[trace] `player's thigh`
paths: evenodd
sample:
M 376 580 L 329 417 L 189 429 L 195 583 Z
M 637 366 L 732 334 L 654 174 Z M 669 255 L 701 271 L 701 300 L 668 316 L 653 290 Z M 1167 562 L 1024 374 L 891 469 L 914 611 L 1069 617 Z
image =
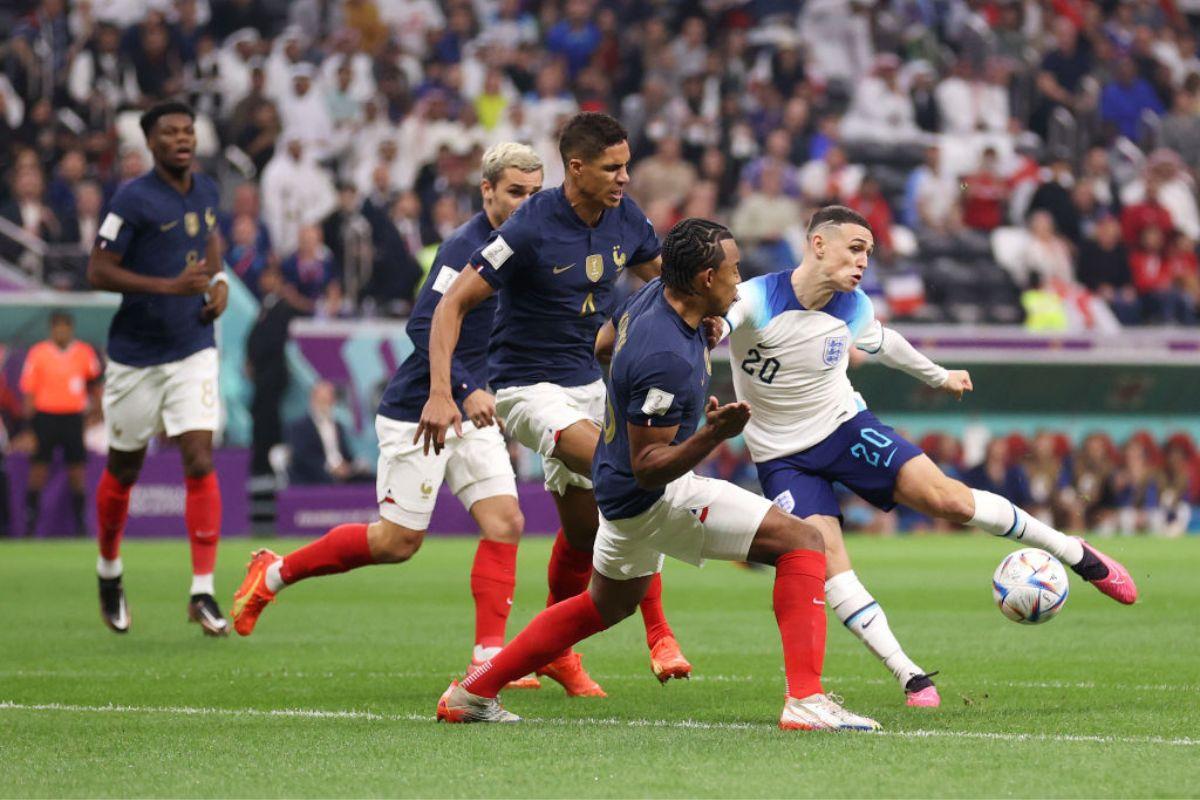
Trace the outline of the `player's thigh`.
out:
M 839 482 L 882 511 L 891 511 L 897 505 L 896 491 L 899 474 L 906 464 L 924 454 L 918 447 L 868 411 L 864 411 L 834 432 L 834 441 L 823 443 L 822 447 L 832 450 L 834 454 L 822 473 L 828 478 Z
M 162 365 L 146 367 L 134 367 L 111 361 L 106 366 L 102 400 L 106 429 L 110 450 L 125 452 L 135 452 L 144 450 L 152 438 L 163 429 L 163 408 L 166 391 L 166 373 Z
M 189 431 L 216 431 L 219 425 L 220 415 L 220 403 L 218 382 L 219 368 L 218 351 L 214 348 L 206 348 L 179 361 L 162 366 L 166 376 L 162 410 L 162 421 L 166 434 L 173 438 Z
M 420 531 L 427 530 L 444 477 L 447 463 L 460 441 L 452 432 L 447 438 L 447 446 L 439 453 L 430 452 L 426 455 L 421 444 L 413 444 L 417 423 L 399 421 L 381 416 L 376 416 L 376 429 L 379 445 L 379 456 L 377 468 L 377 499 L 381 518 L 409 530 Z
M 974 516 L 974 500 L 970 489 L 964 484 L 948 476 L 926 455 L 922 453 L 906 462 L 899 472 L 894 493 L 897 502 L 931 516 L 949 519 L 963 524 Z
M 579 387 L 563 387 L 547 383 L 500 389 L 496 394 L 496 408 L 510 437 L 543 456 L 546 488 L 552 493 L 562 494 L 569 485 L 591 490 L 590 467 L 603 418 L 604 386 L 602 380 Z M 553 456 L 565 431 L 569 438 L 569 464 Z
M 484 539 L 514 543 L 519 540 L 524 523 L 517 500 L 516 482 L 504 439 L 496 425 L 478 428 L 468 421 L 463 424 L 463 436 L 448 438 L 449 454 L 445 469 L 445 480 L 451 490 L 479 524 Z

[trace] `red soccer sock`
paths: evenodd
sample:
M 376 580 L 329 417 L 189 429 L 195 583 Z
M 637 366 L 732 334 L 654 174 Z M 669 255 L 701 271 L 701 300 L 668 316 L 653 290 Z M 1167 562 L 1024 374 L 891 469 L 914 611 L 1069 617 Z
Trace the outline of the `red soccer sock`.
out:
M 185 477 L 186 494 L 185 511 L 185 521 L 190 543 L 193 575 L 211 575 L 214 571 L 221 524 L 221 499 L 219 486 L 215 472 L 211 472 L 200 478 Z
M 285 556 L 280 569 L 280 576 L 287 585 L 311 577 L 339 573 L 375 563 L 371 555 L 367 535 L 367 524 L 344 524 L 334 528 L 317 540 Z
M 478 545 L 470 577 L 471 589 L 475 604 L 475 644 L 485 648 L 504 646 L 506 624 L 512 605 L 516 567 L 517 545 L 481 539 Z
M 800 698 L 822 692 L 821 676 L 825 651 L 826 625 L 824 590 L 826 563 L 824 553 L 808 550 L 793 550 L 779 557 L 776 562 L 776 575 L 773 593 L 774 610 L 782 637 L 788 697 Z
M 654 644 L 664 637 L 673 636 L 673 632 L 665 616 L 661 598 L 662 593 L 661 572 L 654 575 L 650 583 L 646 594 L 640 604 L 640 608 L 646 631 L 647 646 L 653 648 Z
M 132 485 L 123 485 L 105 468 L 97 486 L 96 493 L 96 500 L 98 527 L 98 540 L 100 555 L 105 559 L 111 561 L 119 557 L 120 545 L 126 523 Z
M 466 678 L 461 685 L 470 692 L 486 697 L 495 697 L 506 684 L 530 673 L 576 643 L 607 628 L 588 592 L 582 593 L 549 607 L 536 616 L 523 631 L 496 656 Z
M 549 595 L 547 601 L 548 607 L 579 594 L 587 589 L 591 574 L 592 564 L 592 554 L 590 550 L 581 550 L 574 547 L 566 540 L 562 527 L 557 533 L 548 567 Z

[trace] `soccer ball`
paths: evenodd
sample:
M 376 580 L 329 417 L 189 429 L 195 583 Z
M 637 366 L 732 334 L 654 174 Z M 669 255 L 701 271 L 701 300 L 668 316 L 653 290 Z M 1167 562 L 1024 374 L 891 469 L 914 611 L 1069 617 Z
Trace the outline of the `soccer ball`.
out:
M 993 574 L 993 588 L 994 598 L 1001 612 L 1009 619 L 1022 624 L 1040 624 L 1048 621 L 1059 613 L 1068 597 L 1069 585 L 1067 574 L 1061 562 L 1048 552 L 1032 547 L 1013 552 L 1004 558 Z

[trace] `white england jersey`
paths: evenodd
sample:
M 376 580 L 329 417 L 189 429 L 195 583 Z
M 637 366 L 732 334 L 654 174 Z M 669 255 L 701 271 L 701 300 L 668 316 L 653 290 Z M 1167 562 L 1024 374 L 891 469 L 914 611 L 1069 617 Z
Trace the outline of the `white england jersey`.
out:
M 867 407 L 852 386 L 846 374 L 850 346 L 872 353 L 879 351 L 885 337 L 882 325 L 875 319 L 872 302 L 862 290 L 836 294 L 820 311 L 804 309 L 791 286 L 792 269 L 751 279 L 739 285 L 739 297 L 725 318 L 730 327 L 731 367 L 738 400 L 751 404 L 752 414 L 743 436 L 756 463 L 805 451 L 828 437 L 837 427 Z

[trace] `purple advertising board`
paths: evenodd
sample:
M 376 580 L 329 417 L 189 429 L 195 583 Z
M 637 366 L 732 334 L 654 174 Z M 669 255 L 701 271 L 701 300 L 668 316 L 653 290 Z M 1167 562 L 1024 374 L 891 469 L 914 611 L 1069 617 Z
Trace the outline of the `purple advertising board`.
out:
M 132 537 L 186 537 L 184 517 L 185 491 L 180 454 L 172 449 L 147 455 L 140 477 L 131 494 L 129 517 L 125 535 Z M 249 455 L 245 449 L 221 449 L 214 451 L 214 462 L 222 496 L 222 535 L 247 535 L 250 531 L 249 501 L 247 490 Z M 57 463 L 43 492 L 35 535 L 39 537 L 59 537 L 72 535 L 74 526 L 65 469 Z M 30 459 L 24 454 L 11 454 L 6 463 L 9 480 L 10 530 L 18 535 L 25 530 L 25 510 L 24 499 Z M 94 491 L 105 464 L 104 456 L 90 455 L 87 466 L 87 501 L 86 510 L 88 533 L 94 537 L 96 529 Z

